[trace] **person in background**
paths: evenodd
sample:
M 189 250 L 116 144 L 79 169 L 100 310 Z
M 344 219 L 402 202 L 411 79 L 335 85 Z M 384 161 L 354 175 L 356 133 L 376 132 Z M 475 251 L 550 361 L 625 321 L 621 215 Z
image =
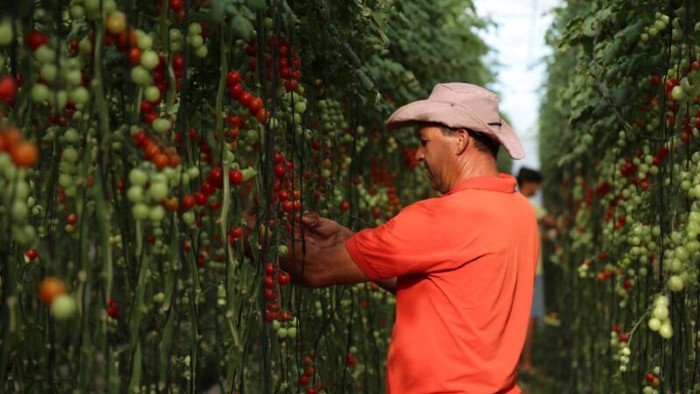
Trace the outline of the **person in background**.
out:
M 535 369 L 532 360 L 532 353 L 534 333 L 538 323 L 544 316 L 545 311 L 544 292 L 544 282 L 542 257 L 540 253 L 537 263 L 531 317 L 526 339 L 521 359 L 520 370 L 525 373 L 534 373 Z M 519 171 L 517 177 L 518 186 L 520 193 L 528 199 L 535 213 L 538 223 L 550 227 L 555 227 L 556 223 L 555 219 L 548 215 L 544 207 L 533 198 L 541 188 L 542 180 L 542 176 L 539 171 L 525 167 L 522 167 Z
M 354 232 L 332 220 L 310 213 L 302 216 L 303 229 L 289 243 L 289 254 L 280 261 L 280 266 L 291 274 L 296 283 L 313 287 L 373 281 L 397 295 L 396 320 L 391 337 L 387 366 L 387 393 L 492 393 L 513 394 L 522 393 L 516 382 L 518 363 L 527 331 L 537 259 L 540 244 L 536 218 L 526 199 L 516 191 L 516 180 L 510 175 L 497 173 L 496 157 L 502 146 L 513 159 L 523 159 L 524 151 L 516 133 L 499 117 L 499 96 L 479 86 L 463 83 L 437 84 L 428 98 L 407 104 L 395 111 L 387 121 L 387 129 L 417 125 L 420 141 L 415 158 L 440 196 L 419 201 L 402 209 L 395 217 L 379 227 Z

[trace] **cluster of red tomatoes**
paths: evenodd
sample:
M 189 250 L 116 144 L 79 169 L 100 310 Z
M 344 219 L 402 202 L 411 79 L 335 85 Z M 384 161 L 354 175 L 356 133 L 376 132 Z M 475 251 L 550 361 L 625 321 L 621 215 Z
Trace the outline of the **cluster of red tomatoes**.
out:
M 273 76 L 272 72 L 273 52 L 277 45 L 277 68 L 280 79 L 284 80 L 284 84 L 286 92 L 292 92 L 297 90 L 301 76 L 301 63 L 298 51 L 290 46 L 289 42 L 286 39 L 273 36 L 266 42 L 268 50 L 263 53 L 263 58 L 265 62 L 265 77 L 271 81 Z M 255 45 L 251 44 L 246 49 L 246 53 L 250 59 L 249 64 L 251 72 L 257 68 L 257 49 Z
M 284 286 L 290 284 L 290 275 L 284 272 L 279 271 L 278 267 L 271 262 L 267 262 L 265 272 L 266 276 L 264 281 L 265 287 L 265 297 L 267 301 L 266 308 L 266 319 L 269 323 L 275 320 L 287 321 L 291 320 L 291 313 L 288 311 L 283 311 L 283 313 L 278 313 L 280 305 L 279 298 L 279 294 L 277 291 L 277 285 Z
M 132 136 L 137 145 L 142 151 L 146 159 L 150 161 L 160 170 L 161 170 L 167 167 L 176 167 L 180 164 L 181 160 L 174 147 L 163 147 L 161 143 L 151 138 L 143 131 L 139 131 Z
M 259 122 L 265 122 L 268 116 L 264 106 L 262 98 L 253 95 L 244 88 L 241 82 L 241 73 L 235 70 L 233 70 L 228 72 L 227 77 L 227 88 L 231 98 L 238 101 L 243 107 L 247 107 L 251 115 L 253 115 Z

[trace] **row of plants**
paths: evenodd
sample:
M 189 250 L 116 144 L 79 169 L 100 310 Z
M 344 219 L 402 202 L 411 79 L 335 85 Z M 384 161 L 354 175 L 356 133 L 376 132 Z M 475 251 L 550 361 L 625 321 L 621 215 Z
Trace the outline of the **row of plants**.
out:
M 548 77 L 540 118 L 540 147 L 544 176 L 544 201 L 547 208 L 559 216 L 560 231 L 546 249 L 551 258 L 546 271 L 549 286 L 547 296 L 551 320 L 562 324 L 550 330 L 561 366 L 552 369 L 570 392 L 607 392 L 680 393 L 700 391 L 699 325 L 700 321 L 699 250 L 700 219 L 699 134 L 700 119 L 700 7 L 693 1 L 628 0 L 615 2 L 567 0 L 556 10 L 554 23 L 547 36 L 554 53 L 548 60 Z
M 494 77 L 482 60 L 488 49 L 476 33 L 485 26 L 468 0 L 365 1 L 197 0 L 31 0 L 0 4 L 0 370 L 0 392 L 199 392 L 217 384 L 226 392 L 381 392 L 384 387 L 384 362 L 393 320 L 394 298 L 370 284 L 310 290 L 294 286 L 277 262 L 286 252 L 286 240 L 304 211 L 317 211 L 355 229 L 378 225 L 392 216 L 404 205 L 431 193 L 412 156 L 417 140 L 412 130 L 387 134 L 382 122 L 395 106 L 426 96 L 435 83 L 451 79 L 486 84 Z M 258 225 L 247 237 L 246 230 L 253 213 Z

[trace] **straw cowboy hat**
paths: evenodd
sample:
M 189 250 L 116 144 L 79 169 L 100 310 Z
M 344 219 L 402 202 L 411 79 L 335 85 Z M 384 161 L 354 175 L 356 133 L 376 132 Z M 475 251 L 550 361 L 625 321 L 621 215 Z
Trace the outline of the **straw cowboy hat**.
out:
M 520 141 L 512 128 L 501 118 L 499 110 L 499 97 L 494 93 L 476 85 L 464 83 L 446 83 L 436 85 L 427 99 L 413 102 L 401 107 L 390 116 L 386 123 L 388 129 L 403 127 L 422 122 L 430 122 L 439 123 L 452 128 L 465 128 L 480 132 L 490 136 L 502 145 L 513 159 L 521 159 L 525 157 L 524 150 Z

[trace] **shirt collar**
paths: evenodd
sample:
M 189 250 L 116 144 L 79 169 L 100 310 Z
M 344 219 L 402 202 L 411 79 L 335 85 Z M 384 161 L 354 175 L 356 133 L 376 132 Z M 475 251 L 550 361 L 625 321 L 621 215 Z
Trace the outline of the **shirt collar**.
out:
M 474 189 L 492 191 L 506 193 L 511 193 L 515 192 L 516 180 L 512 175 L 500 173 L 498 177 L 473 177 L 463 181 L 454 186 L 451 190 L 443 195 L 449 195 L 467 189 Z

